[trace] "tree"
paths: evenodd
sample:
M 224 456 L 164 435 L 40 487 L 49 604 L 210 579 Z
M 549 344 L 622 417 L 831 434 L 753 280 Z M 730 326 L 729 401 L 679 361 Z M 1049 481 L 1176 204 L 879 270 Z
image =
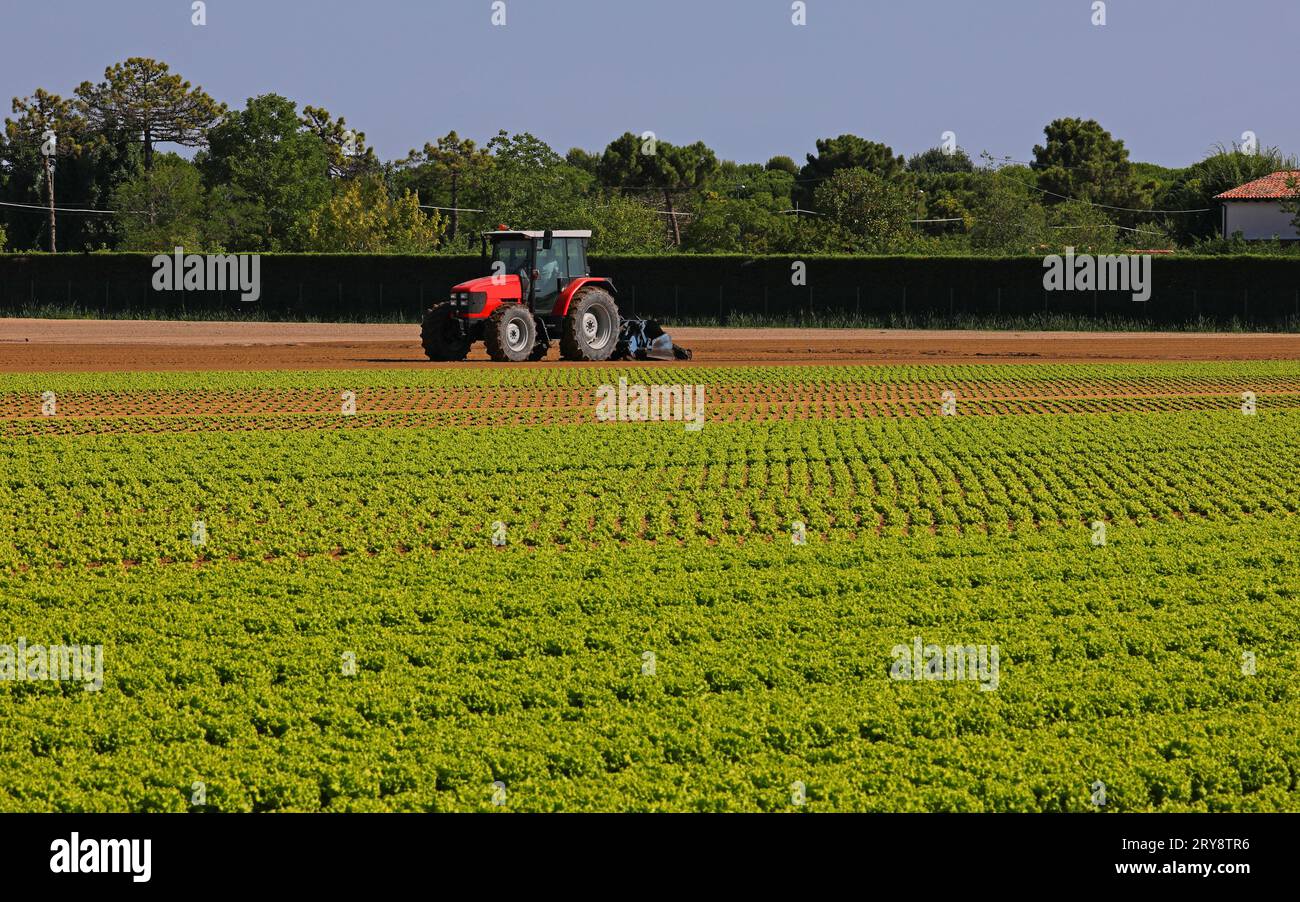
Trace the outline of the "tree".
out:
M 593 154 L 584 149 L 575 147 L 570 149 L 565 156 L 566 163 L 585 172 L 593 177 L 597 177 L 601 158 L 600 154 Z
M 652 254 L 663 253 L 669 249 L 669 242 L 660 217 L 653 208 L 635 198 L 613 194 L 602 202 L 599 197 L 586 197 L 581 213 L 573 222 L 577 228 L 590 228 L 592 232 L 591 250 L 606 254 Z
M 111 198 L 116 185 L 140 170 L 140 148 L 134 143 L 103 140 L 89 133 L 75 141 L 81 148 L 79 153 L 65 153 L 68 148 L 60 146 L 52 159 L 57 204 L 89 208 L 112 208 Z M 22 203 L 36 203 L 48 208 L 50 183 L 45 174 L 46 157 L 41 153 L 41 142 L 23 139 L 8 141 L 4 125 L 0 121 L 0 200 Z M 101 249 L 116 241 L 117 234 L 115 218 L 110 216 L 78 215 L 68 216 L 57 214 L 56 248 L 61 251 Z M 28 210 L 8 210 L 0 207 L 0 221 L 6 220 L 10 247 L 14 249 L 48 248 L 50 228 L 48 210 L 43 216 Z
M 506 224 L 514 228 L 563 228 L 574 222 L 585 221 L 588 209 L 585 193 L 593 181 L 587 174 L 569 165 L 549 146 L 529 133 L 511 135 L 503 130 L 487 144 L 493 163 L 483 174 L 483 191 L 487 201 L 488 215 L 495 224 Z
M 975 170 L 974 163 L 964 150 L 957 148 L 950 152 L 941 147 L 933 147 L 908 159 L 907 166 L 908 171 L 916 173 L 968 173 Z
M 821 216 L 822 235 L 827 250 L 850 253 L 877 253 L 900 250 L 908 244 L 912 236 L 910 221 L 914 216 L 915 200 L 906 184 L 890 181 L 875 172 L 866 169 L 853 168 L 837 172 L 815 189 L 814 201 Z
M 373 149 L 365 145 L 365 133 L 349 129 L 343 116 L 333 119 L 327 109 L 308 105 L 303 108 L 300 120 L 303 127 L 321 139 L 325 146 L 329 162 L 330 176 L 335 179 L 357 177 L 364 174 L 378 174 L 382 169 Z
M 661 170 L 665 178 L 662 188 L 668 217 L 673 233 L 675 245 L 680 246 L 682 242 L 679 217 L 675 215 L 674 198 L 675 194 L 704 186 L 717 171 L 719 165 L 715 153 L 701 141 L 686 146 L 667 145 L 658 147 Z
M 492 165 L 492 157 L 486 149 L 479 148 L 472 139 L 461 139 L 454 130 L 434 143 L 426 142 L 422 151 L 411 150 L 406 159 L 396 164 L 400 175 L 396 182 L 400 188 L 413 188 L 426 203 L 448 206 L 447 244 L 453 243 L 459 232 L 461 205 L 463 198 L 479 191 L 485 175 Z
M 682 232 L 673 198 L 682 192 L 702 187 L 719 171 L 719 163 L 715 153 L 702 142 L 681 146 L 655 139 L 643 139 L 629 132 L 609 144 L 602 156 L 598 171 L 602 184 L 614 188 L 630 187 L 648 192 L 662 192 L 674 247 L 682 244 Z
M 1175 250 L 1179 246 L 1173 229 L 1165 219 L 1152 222 L 1142 224 L 1138 231 L 1121 236 L 1129 247 L 1148 250 Z
M 96 85 L 86 80 L 75 90 L 80 110 L 95 132 L 109 134 L 120 131 L 139 138 L 143 145 L 145 170 L 152 169 L 155 144 L 172 143 L 192 147 L 202 145 L 207 131 L 226 111 L 225 105 L 215 101 L 199 87 L 193 87 L 178 75 L 171 74 L 167 64 L 146 58 L 133 57 L 105 69 L 104 81 Z
M 443 227 L 442 219 L 436 213 L 426 214 L 420 209 L 418 196 L 408 190 L 397 200 L 391 199 L 381 178 L 365 176 L 344 182 L 329 201 L 308 213 L 301 225 L 302 235 L 301 246 L 306 250 L 324 252 L 428 254 L 436 249 Z
M 961 198 L 951 193 L 944 192 L 934 196 L 927 195 L 926 214 L 924 218 L 938 220 L 959 220 L 956 224 L 941 221 L 930 224 L 938 227 L 935 231 L 948 232 L 969 230 L 973 222 L 973 214 Z
M 195 158 L 206 184 L 241 250 L 279 250 L 293 247 L 294 226 L 309 212 L 327 202 L 332 195 L 328 153 L 323 139 L 301 126 L 295 104 L 280 95 L 269 94 L 249 99 L 244 110 L 229 112 L 222 121 L 209 131 L 209 149 Z
M 1096 121 L 1064 118 L 1053 121 L 1045 129 L 1046 145 L 1034 147 L 1035 160 L 1031 167 L 1036 173 L 1038 187 L 1047 193 L 1044 202 L 1049 205 L 1072 199 L 1115 207 L 1137 209 L 1149 206 L 1150 198 L 1144 197 L 1137 183 L 1123 142 L 1114 138 Z
M 696 203 L 682 247 L 691 252 L 779 253 L 797 250 L 796 231 L 801 223 L 782 212 L 790 207 L 795 175 L 783 168 L 763 169 L 755 165 L 736 166 L 724 163 L 724 169 L 733 169 L 738 183 L 729 185 L 724 190 L 705 191 Z
M 163 154 L 156 158 L 154 169 L 141 172 L 119 185 L 113 196 L 114 207 L 119 210 L 120 250 L 167 252 L 178 246 L 194 251 L 221 250 L 219 236 L 214 235 L 207 212 L 206 197 L 198 167 L 174 154 Z
M 48 205 L 49 247 L 50 252 L 57 252 L 57 229 L 55 195 L 56 158 L 82 154 L 85 137 L 85 122 L 77 114 L 72 102 L 38 88 L 30 98 L 13 98 L 12 110 L 17 120 L 5 119 L 6 142 L 10 153 L 34 152 L 40 155 Z
M 769 171 L 774 171 L 785 172 L 793 176 L 797 176 L 799 171 L 799 167 L 791 157 L 783 155 L 777 155 L 768 160 L 764 168 Z
M 696 207 L 682 248 L 688 252 L 705 253 L 733 253 L 756 254 L 791 252 L 797 249 L 795 229 L 800 225 L 793 218 L 783 215 L 752 199 L 729 197 L 708 191 L 700 200 Z
M 813 198 L 819 185 L 840 171 L 850 169 L 860 169 L 874 173 L 888 180 L 900 177 L 904 171 L 904 158 L 900 155 L 896 156 L 888 145 L 867 140 L 852 134 L 845 134 L 835 138 L 818 139 L 816 143 L 817 153 L 805 156 L 807 161 L 800 171 L 801 199 L 806 203 Z
M 990 170 L 977 169 L 970 171 L 951 171 L 947 172 L 919 171 L 909 173 L 923 200 L 920 219 L 960 219 L 959 223 L 947 222 L 929 223 L 925 225 L 925 232 L 940 234 L 949 234 L 968 231 L 973 222 L 974 213 L 987 189 L 987 182 L 995 177 Z
M 1116 224 L 1102 208 L 1079 201 L 1067 201 L 1047 208 L 1047 223 L 1051 236 L 1051 243 L 1058 248 L 1073 247 L 1081 253 L 1106 253 L 1116 250 L 1118 245 Z
M 1007 167 L 1000 170 L 987 172 L 975 208 L 969 239 L 973 249 L 987 253 L 1015 255 L 1039 252 L 1048 242 L 1047 217 L 1044 209 L 1027 186 L 1031 172 L 1023 167 Z

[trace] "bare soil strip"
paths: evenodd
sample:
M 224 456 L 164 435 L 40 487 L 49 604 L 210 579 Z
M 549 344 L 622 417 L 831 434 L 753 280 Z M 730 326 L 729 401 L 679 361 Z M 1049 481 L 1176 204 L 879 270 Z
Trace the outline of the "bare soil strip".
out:
M 488 361 L 480 345 L 466 363 L 434 364 L 423 358 L 416 325 L 369 324 L 0 319 L 0 371 L 17 372 L 248 370 L 462 367 Z M 1258 333 L 1124 333 L 682 328 L 670 330 L 677 342 L 695 351 L 694 361 L 655 364 L 667 368 L 701 365 L 769 364 L 885 364 L 1191 361 L 1300 359 L 1300 334 Z M 509 366 L 551 367 L 584 365 L 559 361 L 555 350 L 548 361 Z

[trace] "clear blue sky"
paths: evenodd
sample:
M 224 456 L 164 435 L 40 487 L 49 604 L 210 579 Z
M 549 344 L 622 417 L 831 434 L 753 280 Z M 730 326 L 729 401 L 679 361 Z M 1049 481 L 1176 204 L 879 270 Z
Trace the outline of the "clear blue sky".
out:
M 853 132 L 910 154 L 936 144 L 948 129 L 973 156 L 984 150 L 1026 160 L 1047 122 L 1062 115 L 1096 119 L 1127 144 L 1132 159 L 1182 166 L 1251 129 L 1264 144 L 1300 153 L 1300 121 L 1295 100 L 1300 0 L 1109 0 L 1105 27 L 1092 26 L 1092 0 L 807 0 L 808 26 L 791 25 L 791 0 L 506 0 L 507 26 L 493 27 L 491 0 L 208 0 L 206 27 L 191 26 L 191 0 L 0 0 L 0 100 L 29 93 L 38 86 L 67 95 L 81 80 L 98 80 L 107 65 L 134 55 L 155 57 L 232 107 L 269 91 L 325 107 L 365 133 L 382 158 L 395 158 L 452 129 L 483 142 L 501 129 L 532 132 L 562 153 L 573 145 L 597 151 L 622 132 L 651 130 L 672 142 L 706 141 L 722 158 L 761 162 L 780 152 L 801 161 L 817 137 Z

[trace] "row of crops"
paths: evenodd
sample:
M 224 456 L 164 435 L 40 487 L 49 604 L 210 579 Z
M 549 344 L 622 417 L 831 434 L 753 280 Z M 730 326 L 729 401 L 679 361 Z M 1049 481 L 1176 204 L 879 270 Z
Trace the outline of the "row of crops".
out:
M 7 440 L 0 453 L 7 490 L 0 500 L 0 567 L 241 559 L 460 550 L 493 546 L 492 523 L 504 523 L 514 544 L 529 548 L 556 546 L 584 550 L 635 543 L 732 544 L 788 540 L 792 522 L 803 522 L 817 541 L 926 533 L 1022 533 L 1027 530 L 1064 529 L 1087 541 L 1086 527 L 1096 520 L 1135 526 L 1157 521 L 1296 513 L 1300 506 L 1294 450 L 1300 446 L 1300 410 L 1281 410 L 1251 417 L 1225 412 L 1022 418 L 936 417 L 924 420 L 804 421 L 764 425 L 712 424 L 696 433 L 669 423 L 457 430 L 273 431 L 138 436 L 26 437 Z M 205 544 L 191 542 L 194 521 L 204 522 Z
M 72 685 L 16 683 L 0 687 L 0 808 L 187 810 L 198 781 L 212 810 L 493 810 L 493 783 L 505 784 L 509 810 L 792 810 L 790 785 L 805 785 L 808 810 L 1088 810 L 1095 782 L 1106 784 L 1109 810 L 1293 810 L 1298 806 L 1297 573 L 1300 545 L 1290 522 L 1273 517 L 1147 529 L 1103 547 L 1082 548 L 1064 533 L 1009 537 L 922 537 L 823 546 L 609 550 L 598 554 L 476 550 L 456 555 L 100 570 L 50 569 L 2 577 L 8 631 L 105 643 L 105 686 L 96 694 Z M 999 646 L 1001 674 L 997 692 L 982 692 L 975 683 L 891 681 L 891 647 L 914 639 Z
M 0 810 L 964 810 L 1093 811 L 1101 782 L 1108 810 L 1299 810 L 1300 620 L 1300 406 L 1285 392 L 1300 364 L 1263 363 L 1135 366 L 674 368 L 483 370 L 329 373 L 0 375 L 0 611 Z M 336 430 L 328 417 L 280 411 L 214 415 L 211 395 L 250 398 L 368 388 L 439 409 L 492 410 L 493 389 L 526 407 L 550 390 L 585 391 L 611 376 L 724 384 L 779 401 L 798 392 L 875 397 L 961 385 L 957 415 L 866 419 L 816 413 L 776 422 L 638 423 L 459 426 L 399 422 Z M 4 647 L 25 643 L 103 645 L 103 685 L 5 678 Z M 994 681 L 896 679 L 896 649 L 914 644 L 997 649 Z M 1131 412 L 969 416 L 964 398 L 1019 390 L 1045 397 L 1140 397 L 1145 405 Z M 112 416 L 45 417 L 3 404 L 45 390 L 76 396 Z M 1155 402 L 1201 392 L 1217 404 L 1184 411 Z M 128 416 L 120 406 L 148 407 L 154 391 L 169 410 Z M 1235 391 L 1258 390 L 1258 412 L 1244 415 Z M 149 434 L 158 419 L 192 423 Z
M 917 383 L 977 389 L 991 385 L 1008 386 L 1027 395 L 1042 395 L 1045 386 L 1065 384 L 1079 390 L 1142 385 L 1171 391 L 1193 390 L 1200 384 L 1263 385 L 1283 379 L 1290 385 L 1300 374 L 1300 361 L 1187 362 L 1183 363 L 986 365 L 974 364 L 862 366 L 840 365 L 671 366 L 660 363 L 522 368 L 477 366 L 392 370 L 379 369 L 235 372 L 231 371 L 90 373 L 0 373 L 0 393 L 39 393 L 46 390 L 94 392 L 108 398 L 141 390 L 199 397 L 210 391 L 381 389 L 497 390 L 587 388 L 624 378 L 633 383 L 688 381 L 713 386 L 748 386 L 777 393 L 788 389 L 855 385 L 880 388 Z

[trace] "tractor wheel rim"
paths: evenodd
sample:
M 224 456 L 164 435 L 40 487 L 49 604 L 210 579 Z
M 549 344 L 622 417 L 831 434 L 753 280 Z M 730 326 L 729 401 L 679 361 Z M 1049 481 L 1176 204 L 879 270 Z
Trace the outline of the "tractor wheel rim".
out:
M 583 315 L 581 324 L 584 336 L 592 348 L 603 348 L 608 341 L 611 330 L 608 316 L 605 311 L 598 309 L 586 311 Z
M 525 337 L 522 329 L 518 323 L 513 322 L 508 324 L 506 332 L 506 343 L 511 350 L 519 350 L 523 347 Z

